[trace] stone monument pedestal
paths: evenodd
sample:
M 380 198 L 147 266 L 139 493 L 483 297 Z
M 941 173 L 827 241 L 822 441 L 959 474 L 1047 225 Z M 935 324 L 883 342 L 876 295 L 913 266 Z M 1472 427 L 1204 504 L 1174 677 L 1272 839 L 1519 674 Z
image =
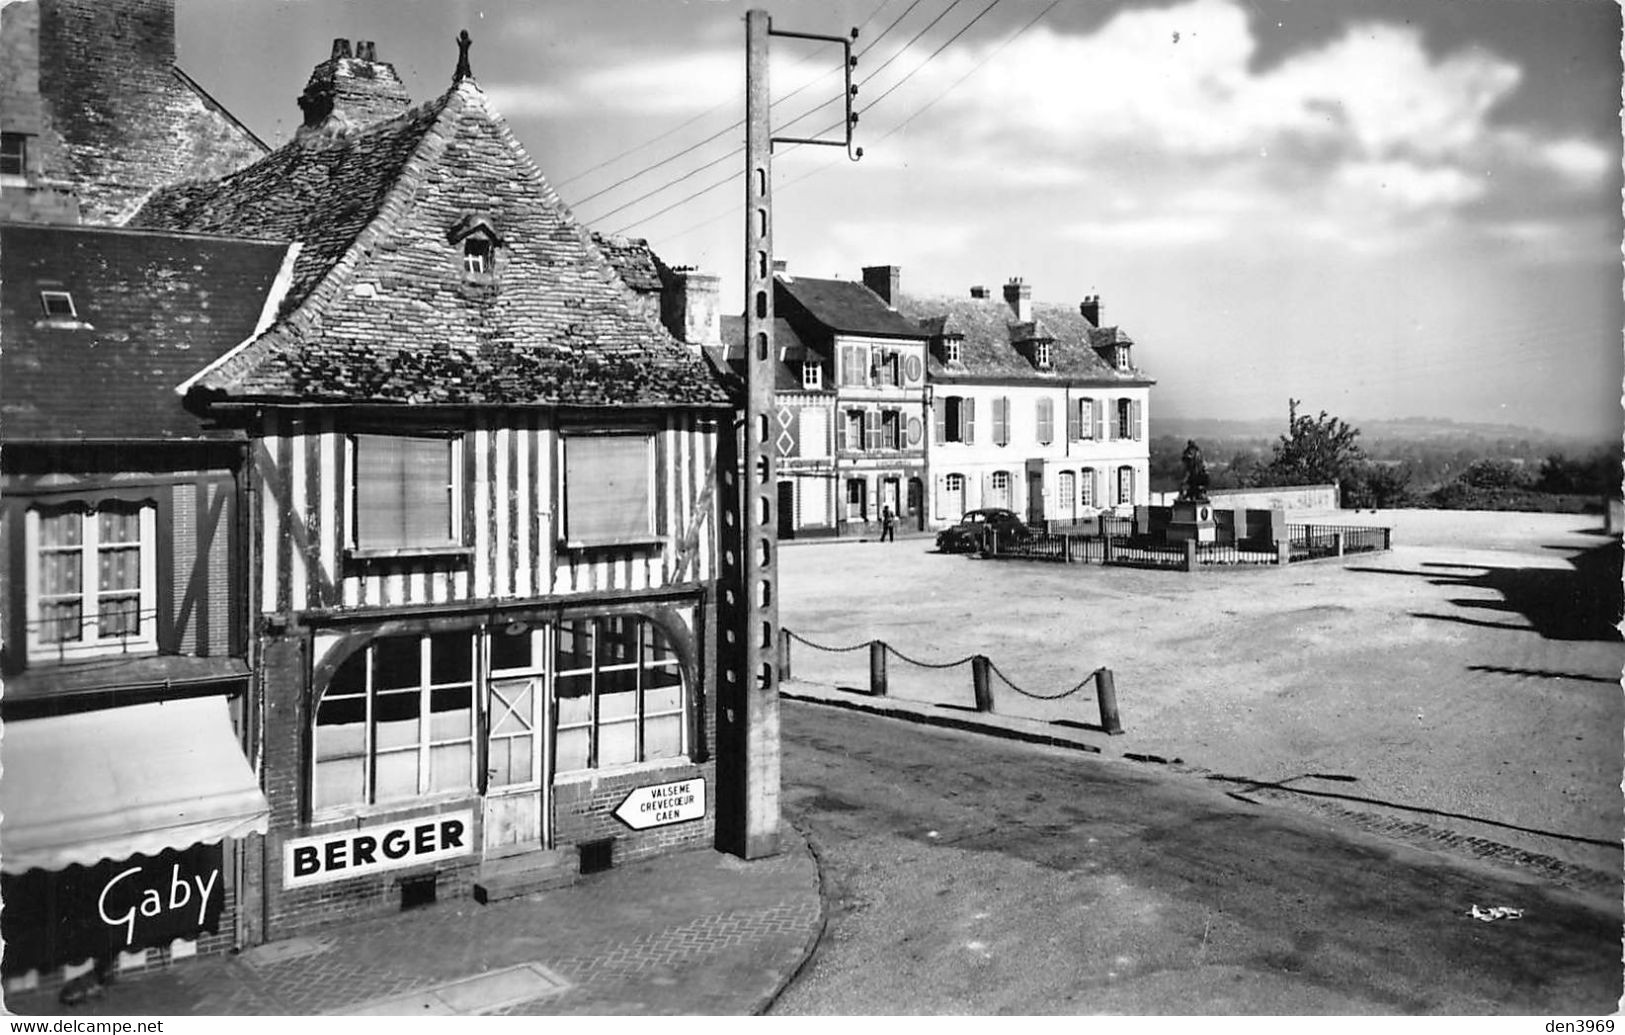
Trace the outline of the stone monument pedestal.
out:
M 1211 501 L 1204 499 L 1185 500 L 1180 498 L 1173 503 L 1171 520 L 1166 533 L 1167 540 L 1172 543 L 1181 543 L 1192 541 L 1199 543 L 1212 543 L 1216 541 L 1216 525 L 1214 520 Z

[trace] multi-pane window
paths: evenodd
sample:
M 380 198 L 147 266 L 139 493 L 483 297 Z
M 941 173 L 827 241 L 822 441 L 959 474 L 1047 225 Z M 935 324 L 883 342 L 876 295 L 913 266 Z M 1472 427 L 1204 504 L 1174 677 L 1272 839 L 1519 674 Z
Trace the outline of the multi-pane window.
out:
M 950 365 L 962 363 L 962 340 L 958 338 L 945 338 L 943 342 L 943 356 L 944 362 Z
M 0 133 L 0 175 L 21 177 L 27 175 L 27 135 L 19 133 Z
M 656 534 L 653 501 L 653 442 L 651 434 L 608 434 L 604 435 L 570 435 L 565 438 L 564 533 L 568 542 L 582 546 L 646 540 Z
M 563 620 L 558 624 L 555 655 L 556 739 L 555 771 L 562 773 L 679 757 L 687 751 L 683 680 L 678 654 L 664 633 L 649 620 L 632 614 Z
M 845 436 L 844 443 L 846 449 L 856 451 L 865 449 L 865 416 L 863 410 L 850 410 L 845 412 L 844 417 Z
M 1096 505 L 1096 498 L 1095 485 L 1096 473 L 1094 469 L 1085 469 L 1081 472 L 1080 489 L 1080 504 L 1085 507 L 1092 507 Z
M 876 383 L 881 385 L 898 386 L 902 384 L 900 355 L 896 351 L 876 352 Z
M 1078 430 L 1077 438 L 1081 440 L 1091 440 L 1097 438 L 1096 417 L 1096 400 L 1086 397 L 1077 400 L 1077 409 L 1076 426 Z
M 804 389 L 815 390 L 821 388 L 821 380 L 822 369 L 819 363 L 812 361 L 805 361 L 801 363 L 802 371 L 802 384 Z
M 346 659 L 331 680 L 317 708 L 313 749 L 315 766 L 312 803 L 315 809 L 372 804 L 409 799 L 420 795 L 471 789 L 474 784 L 474 682 L 475 636 L 470 631 L 380 638 Z
M 994 471 L 990 478 L 990 496 L 989 505 L 994 507 L 1009 508 L 1011 499 L 1010 494 L 1011 480 L 1009 472 L 1003 471 Z
M 359 434 L 351 438 L 352 493 L 351 498 L 351 545 L 357 549 L 382 551 L 418 549 L 453 548 L 462 546 L 460 440 L 454 437 L 398 436 Z
M 1076 478 L 1072 471 L 1061 471 L 1058 476 L 1056 493 L 1059 511 L 1063 515 L 1075 518 L 1078 502 Z
M 1134 500 L 1134 467 L 1124 465 L 1118 468 L 1118 486 L 1117 503 L 1122 504 L 1132 504 Z
M 1132 401 L 1128 399 L 1119 399 L 1116 404 L 1117 416 L 1117 426 L 1116 437 L 1125 440 L 1134 438 Z
M 30 510 L 26 518 L 28 644 L 30 657 L 43 657 L 150 649 L 156 646 L 156 604 L 155 511 L 153 505 L 107 501 L 92 509 L 82 505 Z
M 1049 369 L 1052 364 L 1052 346 L 1050 342 L 1035 342 L 1034 351 L 1035 365 L 1040 369 Z
M 896 449 L 901 448 L 901 412 L 896 410 L 886 410 L 881 412 L 881 447 L 887 449 Z
M 70 292 L 59 290 L 47 290 L 40 293 L 42 310 L 46 316 L 52 318 L 73 319 L 77 318 L 76 307 Z
M 969 444 L 974 442 L 975 402 L 973 398 L 951 395 L 940 398 L 934 406 L 938 418 L 937 442 L 961 442 Z

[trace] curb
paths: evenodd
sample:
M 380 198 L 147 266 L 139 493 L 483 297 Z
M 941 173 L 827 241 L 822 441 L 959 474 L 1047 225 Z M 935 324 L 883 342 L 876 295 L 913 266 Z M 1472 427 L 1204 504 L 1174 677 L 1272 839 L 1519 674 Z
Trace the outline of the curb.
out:
M 784 992 L 804 971 L 821 943 L 828 926 L 829 914 L 829 904 L 826 889 L 824 856 L 811 833 L 785 818 L 780 816 L 800 837 L 805 848 L 814 860 L 816 888 L 819 902 L 819 914 L 816 926 L 803 945 L 798 961 L 784 975 L 775 989 L 766 995 L 748 1012 L 748 1016 L 761 1016 L 766 1014 L 782 996 Z

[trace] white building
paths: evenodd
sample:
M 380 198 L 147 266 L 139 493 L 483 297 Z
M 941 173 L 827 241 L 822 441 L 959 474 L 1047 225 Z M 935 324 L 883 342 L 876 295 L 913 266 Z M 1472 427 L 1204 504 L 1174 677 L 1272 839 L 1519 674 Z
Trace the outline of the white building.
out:
M 1031 523 L 1069 522 L 1110 510 L 1125 514 L 1149 500 L 1149 391 L 1154 381 L 1133 364 L 1131 339 L 1116 327 L 1101 326 L 1099 296 L 1088 297 L 1076 308 L 1033 303 L 1030 286 L 1013 278 L 996 299 L 984 288 L 972 288 L 968 299 L 919 298 L 899 294 L 888 301 L 930 335 L 927 369 L 933 429 L 928 442 L 931 526 L 952 525 L 967 510 L 994 506 L 1013 510 Z

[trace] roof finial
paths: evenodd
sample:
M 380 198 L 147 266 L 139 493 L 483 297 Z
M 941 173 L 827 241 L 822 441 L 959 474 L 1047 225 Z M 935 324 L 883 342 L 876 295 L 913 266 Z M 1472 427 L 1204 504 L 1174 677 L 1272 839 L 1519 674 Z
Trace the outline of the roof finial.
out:
M 452 80 L 453 85 L 457 85 L 465 79 L 472 79 L 473 75 L 469 60 L 469 51 L 472 40 L 467 30 L 463 28 L 457 39 L 459 51 L 459 56 Z

